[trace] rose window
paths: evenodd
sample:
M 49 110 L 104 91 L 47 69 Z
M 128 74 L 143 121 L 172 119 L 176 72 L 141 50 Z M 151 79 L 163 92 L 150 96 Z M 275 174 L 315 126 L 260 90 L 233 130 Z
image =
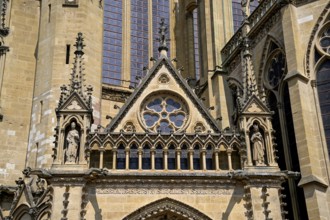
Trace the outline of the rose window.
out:
M 183 128 L 187 121 L 188 115 L 188 111 L 187 106 L 184 101 L 177 97 L 173 95 L 168 95 L 164 96 L 158 95 L 154 95 L 146 100 L 144 103 L 141 114 L 142 121 L 145 126 L 149 131 L 170 133 L 171 132 L 177 131 Z
M 266 80 L 271 88 L 273 88 L 277 87 L 280 81 L 286 70 L 286 62 L 285 57 L 281 51 L 280 50 L 276 50 L 271 56 L 271 57 L 269 60 L 268 66 L 267 69 Z

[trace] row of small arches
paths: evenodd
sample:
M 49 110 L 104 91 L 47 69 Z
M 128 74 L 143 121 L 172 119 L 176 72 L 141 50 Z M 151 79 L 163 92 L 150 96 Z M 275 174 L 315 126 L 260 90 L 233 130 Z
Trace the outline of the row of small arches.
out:
M 168 148 L 164 148 L 160 145 L 151 148 L 149 145 L 140 148 L 134 144 L 130 147 L 126 147 L 121 144 L 118 148 L 108 149 L 104 148 L 92 149 L 90 153 L 90 167 L 99 168 L 104 168 L 116 170 L 120 169 L 131 170 L 230 170 L 241 169 L 241 156 L 238 148 L 235 144 L 234 147 L 225 149 L 226 148 L 215 149 L 210 145 L 203 147 L 199 145 L 195 145 L 194 147 L 189 147 L 185 144 L 180 148 L 175 147 L 174 145 L 170 145 Z

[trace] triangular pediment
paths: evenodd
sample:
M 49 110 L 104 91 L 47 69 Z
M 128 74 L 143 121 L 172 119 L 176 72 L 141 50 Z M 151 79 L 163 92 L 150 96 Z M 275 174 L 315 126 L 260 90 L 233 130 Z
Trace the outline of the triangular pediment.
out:
M 267 107 L 257 96 L 253 95 L 252 95 L 245 105 L 243 107 L 241 112 L 247 114 L 270 114 L 270 110 Z
M 87 105 L 86 104 L 76 92 L 73 92 L 63 103 L 58 110 L 65 111 L 88 111 L 89 109 Z
M 144 78 L 127 101 L 121 108 L 118 114 L 111 122 L 108 127 L 108 131 L 115 132 L 123 131 L 150 132 L 183 132 L 192 133 L 199 132 L 203 133 L 210 132 L 221 132 L 215 121 L 199 99 L 179 73 L 175 69 L 171 62 L 166 56 L 162 56 L 158 60 L 148 74 Z

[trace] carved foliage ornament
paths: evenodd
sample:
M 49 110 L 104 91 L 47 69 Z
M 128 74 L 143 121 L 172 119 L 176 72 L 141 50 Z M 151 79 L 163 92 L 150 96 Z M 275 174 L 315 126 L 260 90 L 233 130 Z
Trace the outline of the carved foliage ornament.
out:
M 167 74 L 164 73 L 160 75 L 159 79 L 159 83 L 163 84 L 167 84 L 169 81 L 170 80 Z

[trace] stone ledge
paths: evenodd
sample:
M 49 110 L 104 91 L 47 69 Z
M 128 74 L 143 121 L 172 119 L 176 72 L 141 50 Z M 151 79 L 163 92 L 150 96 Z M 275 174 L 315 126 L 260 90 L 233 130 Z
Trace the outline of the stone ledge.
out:
M 299 187 L 304 187 L 309 184 L 312 184 L 317 185 L 323 188 L 328 188 L 329 185 L 325 181 L 318 177 L 314 175 L 310 175 L 308 176 L 302 177 L 298 184 Z

